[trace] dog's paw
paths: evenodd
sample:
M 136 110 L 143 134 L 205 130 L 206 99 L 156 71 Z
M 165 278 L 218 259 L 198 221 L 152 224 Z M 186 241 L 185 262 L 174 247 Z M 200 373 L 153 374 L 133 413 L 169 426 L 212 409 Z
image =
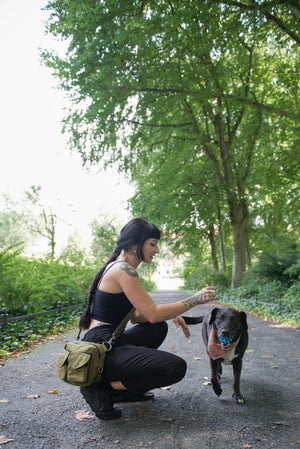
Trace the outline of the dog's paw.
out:
M 213 389 L 216 395 L 219 396 L 222 394 L 222 389 L 219 383 L 215 381 L 212 381 L 212 383 Z
M 242 395 L 238 395 L 235 393 L 234 392 L 232 396 L 233 398 L 237 404 L 244 404 L 246 402 L 244 397 Z

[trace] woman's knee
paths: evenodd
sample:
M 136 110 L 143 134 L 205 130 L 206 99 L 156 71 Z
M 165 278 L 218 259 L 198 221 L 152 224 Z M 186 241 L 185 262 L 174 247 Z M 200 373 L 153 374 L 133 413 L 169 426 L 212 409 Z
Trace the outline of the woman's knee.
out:
M 164 366 L 162 366 L 162 370 L 161 373 L 168 378 L 168 381 L 170 384 L 180 382 L 178 381 L 182 380 L 186 373 L 187 368 L 187 364 L 185 360 L 173 354 L 168 353 L 167 357 L 166 355 Z
M 156 349 L 162 344 L 166 337 L 168 332 L 168 326 L 166 322 L 157 322 L 159 323 L 150 324 L 151 329 L 152 341 L 151 347 L 156 348 Z
M 183 379 L 186 373 L 187 369 L 187 364 L 185 360 L 181 358 L 178 357 L 179 360 L 177 360 L 176 369 L 175 367 L 174 374 L 176 379 L 175 382 L 178 382 Z

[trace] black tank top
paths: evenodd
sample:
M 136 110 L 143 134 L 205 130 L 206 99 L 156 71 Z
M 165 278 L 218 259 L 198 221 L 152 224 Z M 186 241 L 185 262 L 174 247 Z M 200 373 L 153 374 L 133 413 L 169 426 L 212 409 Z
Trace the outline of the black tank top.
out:
M 132 305 L 124 293 L 108 293 L 97 289 L 92 306 L 92 310 L 91 317 L 101 322 L 108 323 L 115 325 L 118 325 L 130 310 L 133 306 Z

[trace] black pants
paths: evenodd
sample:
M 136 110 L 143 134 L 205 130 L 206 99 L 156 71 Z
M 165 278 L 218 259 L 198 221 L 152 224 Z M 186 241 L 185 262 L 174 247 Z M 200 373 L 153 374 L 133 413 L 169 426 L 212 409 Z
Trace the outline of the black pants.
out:
M 106 357 L 104 371 L 102 377 L 101 382 L 121 381 L 128 390 L 140 394 L 152 389 L 170 385 L 180 381 L 185 375 L 187 366 L 185 360 L 173 354 L 163 351 L 157 349 L 162 343 L 167 335 L 168 327 L 166 322 L 154 323 L 156 324 L 144 323 L 135 325 L 124 331 L 115 344 L 112 350 L 106 353 Z M 85 334 L 83 340 L 100 343 L 100 342 L 109 340 L 113 331 L 113 326 L 101 325 L 92 329 Z

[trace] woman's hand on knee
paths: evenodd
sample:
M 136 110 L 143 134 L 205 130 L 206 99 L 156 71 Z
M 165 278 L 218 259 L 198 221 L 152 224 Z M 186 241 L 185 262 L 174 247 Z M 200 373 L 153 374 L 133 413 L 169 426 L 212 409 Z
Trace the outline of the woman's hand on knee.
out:
M 174 317 L 173 321 L 179 331 L 180 327 L 181 328 L 185 336 L 188 338 L 190 337 L 190 332 L 189 328 L 184 319 L 180 316 L 179 316 L 175 318 Z

